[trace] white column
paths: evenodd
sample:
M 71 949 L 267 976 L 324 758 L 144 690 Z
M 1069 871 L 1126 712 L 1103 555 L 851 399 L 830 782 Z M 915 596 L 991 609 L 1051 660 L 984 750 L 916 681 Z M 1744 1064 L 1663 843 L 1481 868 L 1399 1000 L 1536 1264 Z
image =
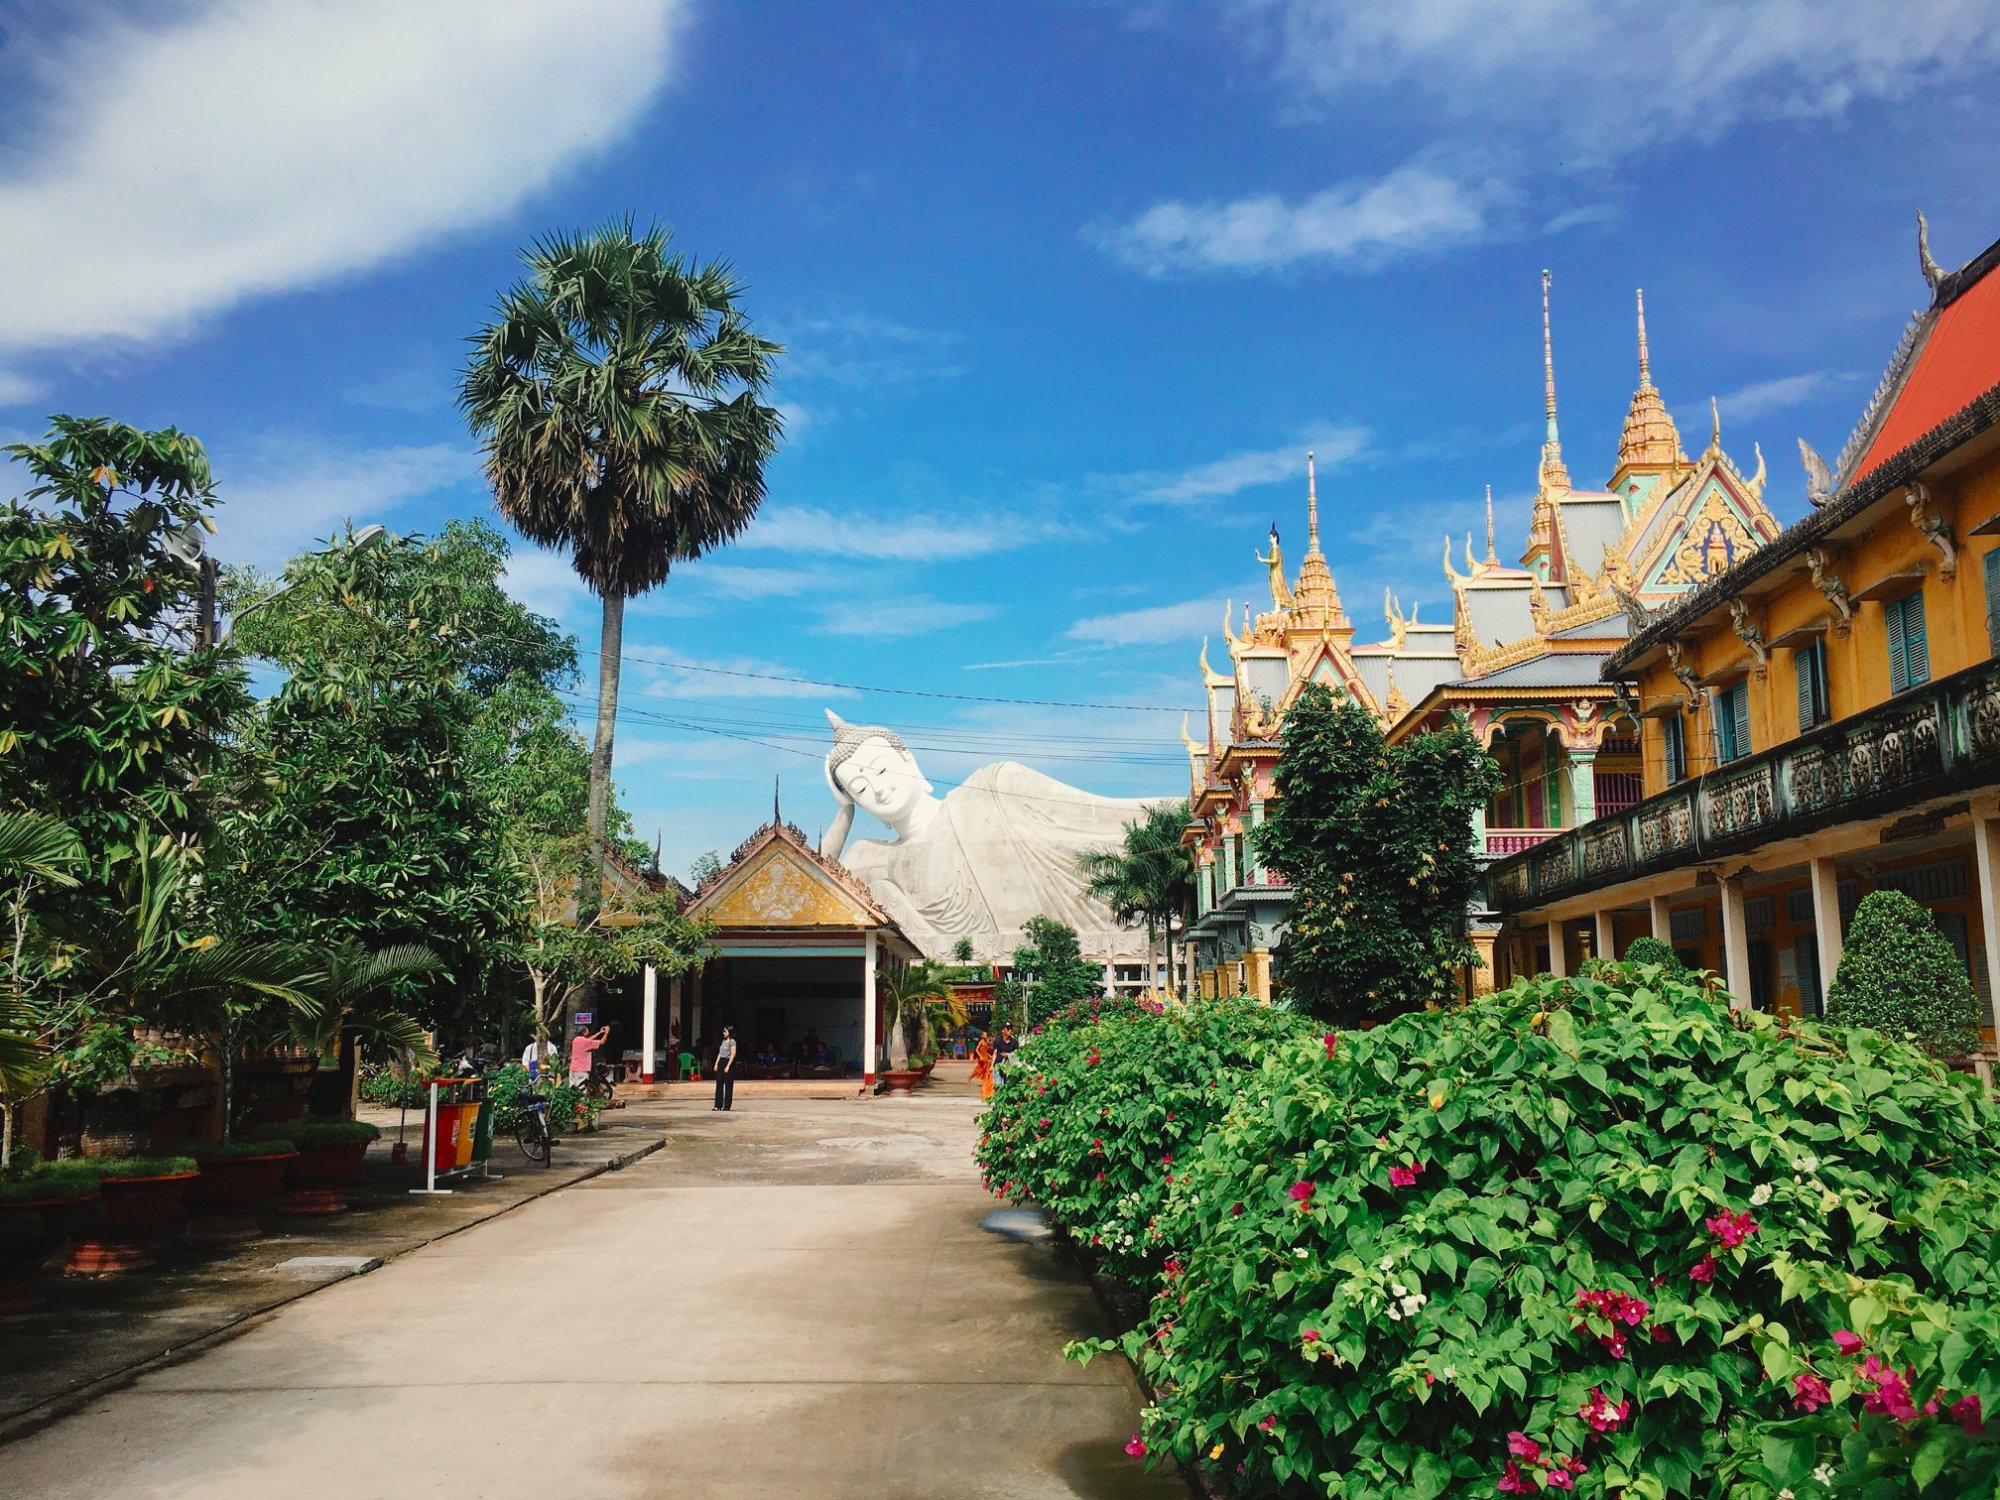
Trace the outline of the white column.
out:
M 655 1082 L 655 1054 L 657 1043 L 657 975 L 655 967 L 649 964 L 644 967 L 643 989 L 641 1082 L 649 1084 Z
M 1988 812 L 1976 812 L 1973 821 L 1973 834 L 1977 865 L 1979 908 L 1990 996 L 2000 996 L 2000 818 Z
M 1751 983 L 1743 890 L 1740 876 L 1722 878 L 1719 882 L 1726 987 L 1731 995 L 1731 1009 L 1748 1009 L 1751 1003 Z
M 871 928 L 866 932 L 865 939 L 862 1000 L 863 1016 L 863 1047 L 864 1087 L 872 1088 L 875 1082 L 878 1057 L 876 990 L 877 958 L 877 932 Z
M 1839 902 L 1837 873 L 1833 857 L 1812 858 L 1809 865 L 1809 881 L 1812 898 L 1821 995 L 1813 997 L 1816 1003 L 1821 1003 L 1838 970 L 1843 950 L 1843 937 Z M 1981 853 L 1980 873 L 1982 897 L 1986 889 L 1985 847 L 1978 835 L 1975 822 L 1975 846 Z M 1989 964 L 1993 959 L 1992 948 L 1988 947 Z M 1987 909 L 1982 901 L 1982 913 Z
M 1650 899 L 1649 905 L 1652 937 L 1658 941 L 1671 946 L 1672 941 L 1671 920 L 1668 898 L 1664 896 L 1655 896 Z
M 1549 973 L 1556 978 L 1568 977 L 1567 963 L 1565 947 L 1565 927 L 1563 923 L 1552 919 L 1547 923 L 1547 932 L 1550 950 Z
M 1104 965 L 1102 980 L 1103 989 L 1106 996 L 1110 996 L 1116 993 L 1116 980 L 1115 967 L 1113 961 L 1107 960 Z
M 1617 958 L 1613 912 L 1606 909 L 1597 911 L 1594 915 L 1595 956 L 1608 960 Z

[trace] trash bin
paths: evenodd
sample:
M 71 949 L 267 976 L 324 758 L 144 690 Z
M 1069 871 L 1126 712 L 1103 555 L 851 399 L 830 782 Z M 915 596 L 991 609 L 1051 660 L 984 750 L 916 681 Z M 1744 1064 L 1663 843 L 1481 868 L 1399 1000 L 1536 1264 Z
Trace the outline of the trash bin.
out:
M 475 1100 L 461 1103 L 458 1107 L 460 1113 L 455 1166 L 462 1167 L 469 1165 L 474 1160 L 477 1123 L 485 1111 L 483 1103 Z
M 425 1170 L 443 1173 L 454 1170 L 459 1163 L 460 1139 L 463 1121 L 463 1106 L 456 1102 L 447 1102 L 441 1090 L 435 1119 L 426 1135 L 423 1164 Z
M 476 1112 L 473 1131 L 472 1160 L 482 1162 L 490 1160 L 493 1147 L 493 1109 L 487 1101 L 482 1100 L 475 1106 Z

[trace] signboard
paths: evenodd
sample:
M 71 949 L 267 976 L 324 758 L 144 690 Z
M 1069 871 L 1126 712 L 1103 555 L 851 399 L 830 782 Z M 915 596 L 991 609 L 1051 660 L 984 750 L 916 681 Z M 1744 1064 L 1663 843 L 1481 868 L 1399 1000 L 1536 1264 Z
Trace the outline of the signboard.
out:
M 582 1029 L 588 1028 L 593 1022 L 595 1013 L 578 1011 L 575 1015 L 575 1024 L 577 1028 Z

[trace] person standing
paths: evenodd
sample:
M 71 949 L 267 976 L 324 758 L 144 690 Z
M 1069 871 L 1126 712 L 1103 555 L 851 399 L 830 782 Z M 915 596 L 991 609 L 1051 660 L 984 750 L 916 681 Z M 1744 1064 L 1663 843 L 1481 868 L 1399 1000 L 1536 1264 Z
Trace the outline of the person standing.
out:
M 724 1026 L 715 1061 L 715 1101 L 712 1109 L 728 1112 L 732 1109 L 737 1045 L 733 1035 L 733 1028 Z
M 970 1076 L 972 1081 L 979 1083 L 982 1100 L 991 1100 L 995 1091 L 994 1066 L 995 1052 L 991 1036 L 982 1033 L 974 1051 L 974 1064 Z
M 580 1086 L 588 1080 L 594 1065 L 594 1053 L 607 1041 L 611 1027 L 607 1024 L 594 1033 L 579 1034 L 571 1041 L 569 1060 L 569 1081 L 572 1086 Z

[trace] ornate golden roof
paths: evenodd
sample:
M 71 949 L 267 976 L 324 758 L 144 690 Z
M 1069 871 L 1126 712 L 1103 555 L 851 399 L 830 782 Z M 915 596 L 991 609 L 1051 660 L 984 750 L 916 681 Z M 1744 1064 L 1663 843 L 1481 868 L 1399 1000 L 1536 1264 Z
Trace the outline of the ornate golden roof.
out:
M 1643 289 L 1637 293 L 1637 319 L 1639 366 L 1639 385 L 1633 396 L 1623 428 L 1618 455 L 1618 468 L 1666 468 L 1686 463 L 1678 432 L 1651 378 L 1644 312 Z
M 1329 566 L 1320 546 L 1318 527 L 1314 457 L 1308 452 L 1308 499 L 1309 525 L 1308 544 L 1292 594 L 1291 623 L 1294 628 L 1314 628 L 1342 621 L 1342 607 Z

